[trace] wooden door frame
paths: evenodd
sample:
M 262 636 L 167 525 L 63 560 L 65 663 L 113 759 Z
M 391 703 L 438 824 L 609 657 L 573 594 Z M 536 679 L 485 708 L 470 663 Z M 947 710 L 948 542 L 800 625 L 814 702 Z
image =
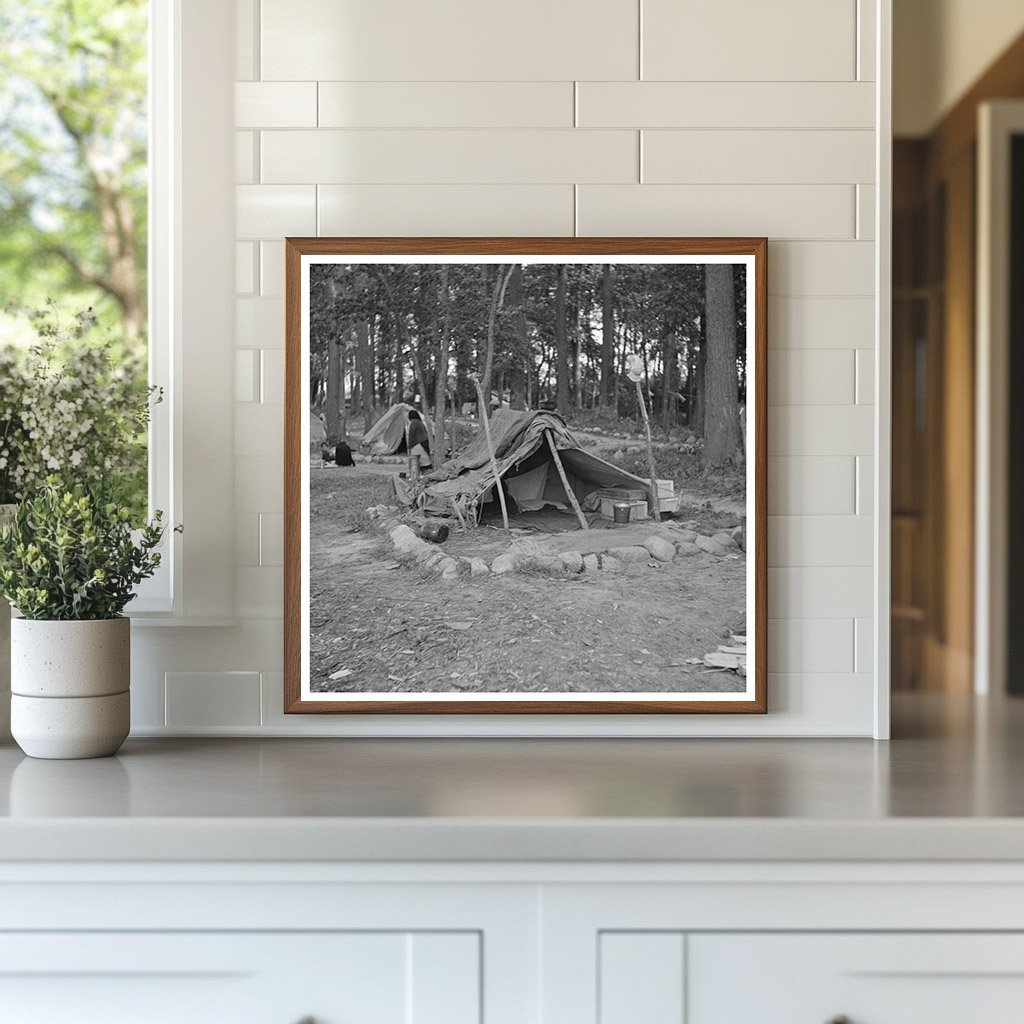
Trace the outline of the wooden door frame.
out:
M 1007 676 L 1008 520 L 1009 351 L 1011 326 L 1007 298 L 1010 287 L 1010 238 L 1009 223 L 1011 196 L 1010 142 L 1013 135 L 1024 134 L 1024 99 L 984 101 L 978 108 L 977 302 L 976 359 L 975 594 L 975 626 L 974 690 L 976 694 L 1005 693 Z

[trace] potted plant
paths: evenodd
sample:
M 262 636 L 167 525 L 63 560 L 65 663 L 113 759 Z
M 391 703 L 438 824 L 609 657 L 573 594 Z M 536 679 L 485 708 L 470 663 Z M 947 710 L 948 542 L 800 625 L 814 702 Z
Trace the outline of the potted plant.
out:
M 95 487 L 113 480 L 118 490 L 110 496 L 129 507 L 135 523 L 144 519 L 147 469 L 146 432 L 151 406 L 162 399 L 160 390 L 148 386 L 139 356 L 120 350 L 118 343 L 97 330 L 97 320 L 91 308 L 64 314 L 52 299 L 41 308 L 7 307 L 5 329 L 25 345 L 0 344 L 0 527 L 11 520 L 18 503 L 54 472 Z M 0 595 L 0 743 L 10 738 L 10 604 Z
M 0 530 L 0 591 L 17 610 L 11 622 L 12 734 L 27 755 L 46 758 L 83 758 L 115 754 L 130 730 L 130 619 L 121 616 L 138 583 L 152 574 L 160 563 L 159 544 L 164 533 L 160 512 L 139 531 L 132 531 L 130 510 L 85 487 L 66 489 L 52 476 L 38 491 L 23 499 L 8 526 Z

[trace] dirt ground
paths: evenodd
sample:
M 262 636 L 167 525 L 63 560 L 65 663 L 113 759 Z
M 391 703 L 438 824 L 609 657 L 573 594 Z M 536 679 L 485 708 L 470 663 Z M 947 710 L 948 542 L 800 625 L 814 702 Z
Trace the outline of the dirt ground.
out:
M 399 467 L 362 464 L 349 468 L 330 467 L 311 471 L 311 689 L 317 692 L 742 692 L 744 679 L 690 663 L 745 630 L 745 558 L 742 552 L 722 559 L 703 553 L 677 558 L 674 562 L 560 576 L 524 574 L 442 581 L 438 574 L 394 560 L 390 543 L 362 511 L 369 505 L 387 502 L 387 480 Z M 560 533 L 558 527 L 572 527 L 571 517 L 545 517 L 537 530 L 527 515 L 515 524 L 517 539 L 534 541 L 548 550 L 597 550 L 636 542 L 636 526 Z M 466 534 L 455 533 L 442 547 L 450 554 L 491 559 L 509 548 L 499 520 L 496 529 L 485 523 Z M 702 493 L 686 504 L 680 523 L 703 533 L 737 523 L 735 503 L 710 504 Z

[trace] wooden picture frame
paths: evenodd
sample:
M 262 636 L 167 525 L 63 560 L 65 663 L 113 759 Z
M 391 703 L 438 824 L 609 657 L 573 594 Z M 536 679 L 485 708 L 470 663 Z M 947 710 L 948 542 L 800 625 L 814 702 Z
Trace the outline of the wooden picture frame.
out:
M 763 713 L 767 711 L 767 243 L 764 238 L 286 238 L 285 485 L 284 562 L 285 713 L 401 715 L 536 714 L 664 715 L 681 713 Z M 396 524 L 403 518 L 387 509 L 404 509 L 399 496 L 421 503 L 428 512 L 437 497 L 444 492 L 455 516 L 459 505 L 485 516 L 495 496 L 524 492 L 527 472 L 543 478 L 542 488 L 558 488 L 555 469 L 565 487 L 559 493 L 565 514 L 601 527 L 599 542 L 612 544 L 617 530 L 606 518 L 582 511 L 579 501 L 593 503 L 596 495 L 607 514 L 609 499 L 594 489 L 602 481 L 616 483 L 630 476 L 646 487 L 646 499 L 624 487 L 603 494 L 632 496 L 634 511 L 623 511 L 628 501 L 613 502 L 611 517 L 641 514 L 654 506 L 667 481 L 653 479 L 646 469 L 632 474 L 623 466 L 648 466 L 638 453 L 644 449 L 643 433 L 622 442 L 623 450 L 612 451 L 604 444 L 608 431 L 586 427 L 584 440 L 577 440 L 571 423 L 563 434 L 561 417 L 550 411 L 527 415 L 505 410 L 504 383 L 481 404 L 493 406 L 497 401 L 496 424 L 519 439 L 533 437 L 532 447 L 506 448 L 504 434 L 498 440 L 501 457 L 517 458 L 530 449 L 533 461 L 545 459 L 544 447 L 530 431 L 542 431 L 554 458 L 546 468 L 530 470 L 526 455 L 513 465 L 502 465 L 485 430 L 461 444 L 460 431 L 473 431 L 472 413 L 457 425 L 457 409 L 466 412 L 468 374 L 438 405 L 453 420 L 449 428 L 442 417 L 442 445 L 452 443 L 460 461 L 424 472 L 418 466 L 432 455 L 408 464 L 408 478 L 399 476 L 404 466 L 377 467 L 377 461 L 389 458 L 366 449 L 363 463 L 339 469 L 343 449 L 335 448 L 336 436 L 321 448 L 318 462 L 312 435 L 322 433 L 324 418 L 313 411 L 325 377 L 335 390 L 325 407 L 337 435 L 337 417 L 343 416 L 339 385 L 371 382 L 361 395 L 378 396 L 386 384 L 396 397 L 424 398 L 436 382 L 426 379 L 430 368 L 448 366 L 441 347 L 430 349 L 425 336 L 411 340 L 402 336 L 422 321 L 395 297 L 400 281 L 413 302 L 443 302 L 443 315 L 436 330 L 452 332 L 451 319 L 460 317 L 456 330 L 473 335 L 470 340 L 460 334 L 453 344 L 463 345 L 476 366 L 481 357 L 485 310 L 492 353 L 507 329 L 514 339 L 526 338 L 521 372 L 535 385 L 531 396 L 534 404 L 543 395 L 540 366 L 557 380 L 557 370 L 568 374 L 565 297 L 570 277 L 575 281 L 574 369 L 584 362 L 588 379 L 607 367 L 595 368 L 584 347 L 595 334 L 605 345 L 605 309 L 611 309 L 612 357 L 619 358 L 616 337 L 624 337 L 623 349 L 643 338 L 645 354 L 652 334 L 638 327 L 631 342 L 628 324 L 647 314 L 635 311 L 658 309 L 662 350 L 658 350 L 664 379 L 663 407 L 675 414 L 685 405 L 686 416 L 695 418 L 699 401 L 697 367 L 715 358 L 715 369 L 698 371 L 721 380 L 728 356 L 715 355 L 712 337 L 729 341 L 722 311 L 733 297 L 733 341 L 745 347 L 743 358 L 735 357 L 742 468 L 735 470 L 744 488 L 740 525 L 731 528 L 732 548 L 721 529 L 713 550 L 704 533 L 716 527 L 684 517 L 688 513 L 711 516 L 713 522 L 730 522 L 711 505 L 709 511 L 698 502 L 691 507 L 684 493 L 679 519 L 653 530 L 673 530 L 667 535 L 678 553 L 674 561 L 627 565 L 613 573 L 589 571 L 598 564 L 612 566 L 608 553 L 587 555 L 596 561 L 574 578 L 559 579 L 551 558 L 572 562 L 572 553 L 536 554 L 537 544 L 553 549 L 568 542 L 569 534 L 537 532 L 539 540 L 531 547 L 533 534 L 510 534 L 519 538 L 510 551 L 512 565 L 533 566 L 532 558 L 555 575 L 538 575 L 536 611 L 529 614 L 522 590 L 531 581 L 517 572 L 505 577 L 472 578 L 470 549 L 459 548 L 455 571 L 445 564 L 451 578 L 443 581 L 429 566 L 438 560 L 425 557 L 426 547 L 398 531 L 419 559 L 391 548 Z M 365 597 L 373 588 L 357 584 L 365 563 L 335 555 L 349 551 L 345 524 L 352 516 L 359 518 L 360 536 L 380 545 L 374 555 L 388 572 L 387 597 Z M 498 630 L 475 649 L 488 664 L 482 679 L 468 652 L 463 663 L 458 658 L 503 615 L 509 603 L 522 601 L 522 622 L 536 620 L 539 641 L 525 630 L 506 640 Z M 715 475 L 700 475 L 700 458 L 709 459 L 697 435 L 666 434 L 659 459 L 678 440 L 681 461 L 691 452 L 694 475 L 686 488 L 714 486 Z M 590 609 L 574 623 L 572 613 L 562 615 L 572 651 L 557 649 L 556 616 L 546 614 L 551 601 L 566 594 L 586 594 Z M 457 547 L 479 542 L 492 548 L 496 538 L 504 540 L 501 519 L 495 516 L 498 529 L 473 531 L 460 514 L 448 524 Z M 384 485 L 393 496 L 366 511 L 351 507 L 370 471 L 392 474 Z M 704 592 L 723 609 L 714 635 L 689 626 L 689 610 Z M 611 383 L 603 376 L 600 387 L 627 385 L 616 393 L 613 415 L 620 415 L 625 401 L 634 410 L 635 424 L 642 422 L 631 385 L 611 367 Z M 629 625 L 616 621 L 614 594 L 621 594 L 623 607 L 633 608 L 637 595 L 650 592 L 653 603 L 649 620 L 631 611 Z M 546 281 L 555 280 L 555 372 L 548 358 Z M 645 386 L 635 385 L 636 394 L 648 399 L 656 393 L 657 358 L 652 342 Z M 406 410 L 394 411 L 386 429 L 408 440 L 411 421 Z M 595 298 L 598 278 L 633 290 L 616 292 L 607 307 Z M 480 613 L 465 623 L 446 620 L 475 595 Z M 506 313 L 504 287 L 499 295 L 500 281 L 516 289 L 515 317 L 523 316 L 510 328 L 512 312 Z M 356 371 L 344 362 L 350 322 L 357 356 L 364 361 Z M 550 678 L 529 644 L 551 643 Z M 662 613 L 675 601 L 686 612 L 678 630 Z M 452 630 L 463 630 L 462 648 L 456 643 L 445 654 L 436 653 L 440 642 L 447 644 Z M 520 498 L 513 504 L 515 522 L 530 522 L 523 509 L 538 504 Z M 532 672 L 521 690 L 515 665 L 528 663 Z M 689 646 L 678 640 L 679 654 L 665 653 L 676 638 L 700 634 Z M 598 530 L 573 535 L 577 547 L 591 544 Z M 391 344 L 389 362 L 376 358 L 374 345 Z M 601 688 L 593 691 L 578 690 L 590 676 L 600 677 Z M 397 623 L 399 640 L 384 635 L 382 622 Z M 619 692 L 613 688 L 620 676 L 629 680 L 633 690 Z M 580 664 L 581 680 L 556 666 Z M 728 622 L 743 623 L 742 638 L 724 627 Z M 742 608 L 735 594 L 740 572 L 744 581 Z M 630 523 L 623 534 L 635 538 L 641 526 Z M 583 370 L 577 370 L 575 383 L 577 393 L 584 387 Z M 507 677 L 514 682 L 491 688 L 493 679 Z M 531 294 L 533 320 L 524 328 Z M 717 289 L 713 303 L 708 299 L 708 281 Z M 709 268 L 727 265 L 733 268 L 731 275 Z M 567 478 L 560 451 L 572 464 Z M 423 623 L 429 605 L 436 619 Z M 508 652 L 496 661 L 496 644 Z M 480 429 L 483 427 L 480 402 L 476 403 Z M 403 598 L 396 588 L 407 587 L 410 596 Z M 454 657 L 438 671 L 441 657 Z M 657 681 L 659 689 L 648 692 L 649 681 Z M 666 589 L 678 573 L 678 588 Z M 609 638 L 621 637 L 621 652 Z M 704 331 L 707 340 L 699 341 L 695 332 Z M 597 464 L 614 467 L 619 476 Z M 614 586 L 619 590 L 585 590 Z M 697 306 L 686 306 L 686 294 Z M 551 504 L 542 506 L 554 517 Z

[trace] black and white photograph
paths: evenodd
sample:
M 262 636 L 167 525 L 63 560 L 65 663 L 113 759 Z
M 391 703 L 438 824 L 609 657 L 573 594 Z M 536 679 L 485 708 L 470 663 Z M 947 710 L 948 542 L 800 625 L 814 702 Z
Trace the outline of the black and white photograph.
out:
M 763 460 L 756 427 L 764 418 L 763 343 L 763 246 L 727 240 L 678 240 L 680 246 L 621 239 L 622 252 L 586 254 L 554 240 L 493 253 L 479 239 L 424 252 L 330 252 L 330 240 L 319 239 L 317 254 L 295 254 L 289 292 L 288 590 L 298 605 L 289 646 L 299 703 L 337 711 L 464 710 L 595 711 L 762 710 L 764 679 L 758 677 L 758 548 L 762 544 Z

